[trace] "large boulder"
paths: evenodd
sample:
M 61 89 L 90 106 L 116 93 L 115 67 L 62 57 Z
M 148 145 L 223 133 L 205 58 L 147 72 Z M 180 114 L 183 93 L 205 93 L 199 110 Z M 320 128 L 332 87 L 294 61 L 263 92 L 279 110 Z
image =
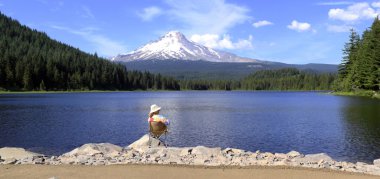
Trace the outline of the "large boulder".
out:
M 210 148 L 202 146 L 198 146 L 196 147 L 191 150 L 191 154 L 195 154 L 197 156 L 204 156 L 208 157 L 221 155 L 221 148 Z
M 378 167 L 380 167 L 380 159 L 377 159 L 373 161 L 374 165 Z
M 66 157 L 79 156 L 93 156 L 97 154 L 102 154 L 103 156 L 112 157 L 119 155 L 119 154 L 122 150 L 122 147 L 113 144 L 107 143 L 97 143 L 99 144 L 93 143 L 88 143 L 90 144 L 85 144 L 80 147 L 73 150 L 69 152 L 62 155 L 62 156 Z
M 35 156 L 44 156 L 44 155 L 28 151 L 24 150 L 26 149 L 21 148 L 7 147 L 3 147 L 5 148 L 0 148 L 0 158 L 3 160 L 12 159 L 16 159 L 18 160 L 30 157 L 31 158 Z
M 143 151 L 148 149 L 149 147 L 149 136 L 150 135 L 146 134 L 139 139 L 128 146 L 128 148 L 134 149 L 139 151 Z M 154 148 L 159 147 L 164 147 L 164 146 L 158 139 L 152 138 L 151 139 L 150 147 Z
M 320 153 L 316 154 L 310 154 L 306 155 L 302 158 L 295 158 L 295 161 L 301 163 L 318 164 L 318 163 L 327 162 L 332 162 L 334 161 L 331 157 L 324 153 Z
M 295 151 L 291 151 L 287 153 L 287 157 L 290 158 L 302 157 L 302 154 L 298 153 L 300 152 Z

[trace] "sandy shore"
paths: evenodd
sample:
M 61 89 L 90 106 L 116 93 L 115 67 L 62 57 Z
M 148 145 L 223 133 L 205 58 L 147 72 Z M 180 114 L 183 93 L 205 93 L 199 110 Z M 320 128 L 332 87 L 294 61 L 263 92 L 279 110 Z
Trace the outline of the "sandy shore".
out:
M 283 167 L 258 167 L 238 168 L 234 167 L 224 168 L 219 167 L 215 168 L 180 166 L 141 165 L 120 165 L 98 166 L 85 166 L 63 165 L 56 166 L 46 165 L 0 165 L 0 178 L 11 178 L 15 179 L 20 178 L 31 178 L 46 179 L 54 177 L 59 179 L 70 178 L 79 178 L 83 179 L 90 178 L 137 178 L 146 179 L 156 178 L 175 179 L 182 178 L 186 179 L 203 178 L 238 178 L 273 179 L 277 178 L 286 179 L 322 179 L 371 179 L 380 178 L 379 176 L 374 176 L 341 172 L 326 170 L 320 170 L 299 168 Z

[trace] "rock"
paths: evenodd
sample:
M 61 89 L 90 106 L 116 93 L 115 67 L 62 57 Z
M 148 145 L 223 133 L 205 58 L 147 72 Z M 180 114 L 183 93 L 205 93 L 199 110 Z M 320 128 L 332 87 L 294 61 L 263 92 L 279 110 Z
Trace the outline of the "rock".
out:
M 69 157 L 72 156 L 78 156 L 82 155 L 93 156 L 97 154 L 102 154 L 105 156 L 113 157 L 119 155 L 119 154 L 122 150 L 123 149 L 119 146 L 113 144 L 107 143 L 101 143 L 97 144 L 91 143 L 90 144 L 86 144 L 69 152 L 62 155 L 63 156 Z
M 275 156 L 275 155 L 269 152 L 266 152 L 261 154 L 262 155 L 266 158 L 274 158 Z
M 22 148 L 4 147 L 5 148 L 0 148 L 0 152 L 1 160 L 5 160 L 9 158 L 13 158 L 17 160 L 18 160 L 29 157 L 38 156 L 43 156 L 42 154 L 34 153 L 35 152 L 26 151 L 26 150 Z
M 170 147 L 166 148 L 162 148 L 160 149 L 164 151 L 163 152 L 167 154 L 167 155 L 171 157 L 172 156 L 179 156 L 182 151 L 182 149 L 180 148 L 173 147 Z
M 191 154 L 193 154 L 197 156 L 197 157 L 199 156 L 203 156 L 208 157 L 221 155 L 221 148 L 210 148 L 202 146 L 198 146 L 194 148 L 193 147 Z
M 193 160 L 193 164 L 196 165 L 204 165 L 204 164 L 207 159 L 201 158 L 196 158 Z
M 287 153 L 287 157 L 290 158 L 302 157 L 302 154 L 298 153 L 300 152 L 295 151 L 291 151 Z
M 45 160 L 45 158 L 37 156 L 34 156 L 33 159 L 33 164 L 44 164 Z
M 275 153 L 274 156 L 279 159 L 286 159 L 288 155 L 287 154 L 279 153 Z
M 226 154 L 232 154 L 234 156 L 239 155 L 245 153 L 245 150 L 238 149 L 232 148 L 227 148 L 222 151 L 222 152 Z
M 154 148 L 148 148 L 144 151 L 142 152 L 145 154 L 149 155 L 158 153 L 162 152 L 162 148 L 156 148 L 158 147 Z
M 141 151 L 146 150 L 146 148 L 153 147 L 153 148 L 158 147 L 166 147 L 162 145 L 161 145 L 160 141 L 154 138 L 151 138 L 151 143 L 149 146 L 149 136 L 150 135 L 146 134 L 139 139 L 128 146 L 128 147 L 136 150 L 140 150 Z
M 380 159 L 377 159 L 373 161 L 374 165 L 378 167 L 380 167 Z
M 13 158 L 6 158 L 3 162 L 3 164 L 15 164 L 17 161 L 17 159 Z
M 317 154 L 310 154 L 303 156 L 305 157 L 301 159 L 304 161 L 313 162 L 319 163 L 318 162 L 322 160 L 324 161 L 331 162 L 334 160 L 331 157 L 324 153 L 319 153 Z
M 277 161 L 273 163 L 273 165 L 278 166 L 289 166 L 290 164 L 290 162 L 289 161 L 285 159 L 286 160 Z
M 186 156 L 191 154 L 192 152 L 192 148 L 183 148 L 180 153 L 180 156 Z

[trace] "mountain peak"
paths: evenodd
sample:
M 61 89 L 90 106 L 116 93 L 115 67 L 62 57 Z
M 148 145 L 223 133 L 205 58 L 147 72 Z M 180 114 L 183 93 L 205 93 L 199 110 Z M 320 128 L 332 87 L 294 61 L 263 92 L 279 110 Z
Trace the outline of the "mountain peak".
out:
M 123 61 L 150 60 L 194 60 L 201 60 L 217 62 L 259 62 L 257 60 L 246 58 L 239 57 L 235 55 L 226 52 L 218 51 L 212 49 L 190 41 L 179 31 L 170 31 L 157 40 L 147 44 L 140 48 L 136 50 L 125 55 L 119 55 L 111 59 L 117 61 Z
M 173 37 L 176 38 L 180 38 L 185 37 L 181 32 L 177 31 L 170 31 L 164 35 L 164 37 L 173 38 Z

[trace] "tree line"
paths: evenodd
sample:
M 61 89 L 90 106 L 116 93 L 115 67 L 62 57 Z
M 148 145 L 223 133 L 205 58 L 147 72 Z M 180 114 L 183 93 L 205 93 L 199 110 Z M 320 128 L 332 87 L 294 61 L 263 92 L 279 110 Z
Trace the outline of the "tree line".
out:
M 337 91 L 349 91 L 366 90 L 379 91 L 380 87 L 380 21 L 378 16 L 372 24 L 371 27 L 364 31 L 361 36 L 356 32 L 352 28 L 350 33 L 349 40 L 345 45 L 343 51 L 343 58 L 341 63 L 339 66 L 338 77 L 334 89 Z
M 7 90 L 145 90 L 149 89 L 160 90 L 179 90 L 179 85 L 178 81 L 172 78 L 153 74 L 146 72 L 132 71 L 128 71 L 124 65 L 113 63 L 94 54 L 90 54 L 83 52 L 78 49 L 51 39 L 44 33 L 39 32 L 22 25 L 18 22 L 0 13 L 0 89 Z
M 258 71 L 246 77 L 241 80 L 182 80 L 180 83 L 181 89 L 194 90 L 331 90 L 335 81 L 336 77 L 336 73 L 318 73 L 311 71 L 302 71 L 295 68 L 285 68 L 281 69 L 269 70 L 264 70 Z

